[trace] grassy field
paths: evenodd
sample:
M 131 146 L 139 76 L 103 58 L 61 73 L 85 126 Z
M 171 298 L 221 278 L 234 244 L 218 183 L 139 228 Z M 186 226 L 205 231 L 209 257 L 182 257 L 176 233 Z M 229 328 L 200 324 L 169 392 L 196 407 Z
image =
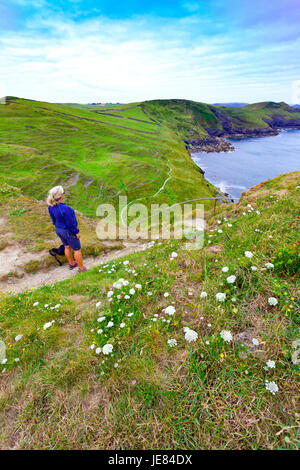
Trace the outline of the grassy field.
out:
M 122 117 L 101 114 L 84 109 L 79 109 L 68 106 L 11 98 L 8 104 L 0 106 L 0 159 L 1 181 L 20 188 L 27 196 L 44 199 L 49 188 L 59 183 L 65 187 L 69 203 L 88 217 L 94 217 L 99 204 L 105 202 L 117 203 L 119 194 L 126 195 L 129 202 L 142 197 L 146 205 L 153 203 L 173 203 L 199 197 L 210 197 L 215 193 L 215 189 L 205 181 L 199 169 L 190 158 L 180 137 L 166 125 L 157 124 L 152 121 L 142 108 L 133 108 L 131 115 Z M 152 198 L 168 177 L 170 169 L 172 173 L 172 184 L 168 184 L 163 192 Z M 212 206 L 208 202 L 207 209 Z
M 299 290 L 299 247 L 297 235 L 299 196 L 299 173 L 291 173 L 259 185 L 244 195 L 238 205 L 221 205 L 215 218 L 207 213 L 208 225 L 203 249 L 187 252 L 180 241 L 156 242 L 146 251 L 96 268 L 73 279 L 14 296 L 2 294 L 0 302 L 0 336 L 6 346 L 6 355 L 2 354 L 0 390 L 0 448 L 15 449 L 295 449 L 299 446 L 297 396 L 298 366 L 294 363 L 299 345 L 299 306 L 296 301 Z

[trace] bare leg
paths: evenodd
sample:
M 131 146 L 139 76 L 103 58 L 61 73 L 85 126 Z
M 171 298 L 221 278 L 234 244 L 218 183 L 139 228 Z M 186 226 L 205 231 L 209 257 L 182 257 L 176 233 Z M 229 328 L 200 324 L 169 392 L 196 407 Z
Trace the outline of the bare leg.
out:
M 72 250 L 70 246 L 65 246 L 65 255 L 70 265 L 73 265 L 74 263 L 73 255 L 72 254 Z
M 81 269 L 83 269 L 84 265 L 83 267 L 83 262 L 81 250 L 76 250 L 78 251 L 74 251 L 74 255 L 75 259 L 76 260 L 78 264 L 78 268 Z

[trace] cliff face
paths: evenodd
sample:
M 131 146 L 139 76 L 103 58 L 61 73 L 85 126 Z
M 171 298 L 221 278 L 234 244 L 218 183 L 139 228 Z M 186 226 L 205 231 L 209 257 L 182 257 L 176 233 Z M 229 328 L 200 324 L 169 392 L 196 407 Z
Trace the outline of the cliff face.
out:
M 273 136 L 278 134 L 280 128 L 300 128 L 300 118 L 292 116 L 296 110 L 283 103 L 274 103 L 276 106 L 265 105 L 267 116 L 260 115 L 261 120 L 268 126 L 260 127 L 248 126 L 252 122 L 243 118 L 239 119 L 230 115 L 214 106 L 210 106 L 210 109 L 216 117 L 218 121 L 218 127 L 204 127 L 209 137 L 202 139 L 198 139 L 186 140 L 187 148 L 190 152 L 220 152 L 233 150 L 235 148 L 224 139 L 229 138 L 234 138 L 238 139 L 242 138 L 253 137 Z M 278 110 L 282 105 L 285 115 L 276 114 L 270 115 L 270 110 Z M 247 118 L 251 117 L 251 114 L 255 112 L 255 107 L 248 112 Z

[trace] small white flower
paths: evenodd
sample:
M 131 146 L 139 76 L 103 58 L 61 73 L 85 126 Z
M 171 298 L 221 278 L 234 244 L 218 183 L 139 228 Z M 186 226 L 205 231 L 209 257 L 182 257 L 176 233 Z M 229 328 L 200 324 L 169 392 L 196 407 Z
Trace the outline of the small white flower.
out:
M 90 347 L 91 351 L 92 350 L 95 348 L 95 344 L 92 344 Z
M 173 315 L 176 311 L 175 307 L 173 306 L 168 306 L 167 308 L 166 306 L 165 313 L 169 315 Z
M 270 381 L 266 380 L 265 385 L 266 390 L 270 391 L 274 396 L 279 390 L 278 386 L 277 385 L 274 381 L 268 382 Z
M 223 231 L 224 230 L 220 229 L 219 228 L 218 233 L 223 233 Z
M 126 260 L 123 262 L 123 266 L 124 264 L 125 266 L 129 264 L 129 262 L 130 261 Z
M 100 354 L 101 352 L 101 347 L 97 347 L 95 351 L 97 353 L 95 354 Z
M 130 299 L 130 296 L 129 295 L 125 295 L 124 298 L 126 299 Z
M 244 253 L 247 258 L 252 258 L 253 257 L 253 253 L 250 251 L 245 251 L 245 253 Z
M 206 298 L 207 296 L 207 292 L 203 291 L 202 291 L 200 295 L 200 298 Z
M 177 346 L 177 340 L 173 338 L 171 340 L 170 338 L 167 342 L 170 347 L 174 347 Z
M 98 301 L 96 304 L 96 308 L 100 307 L 101 303 L 101 301 Z
M 102 316 L 98 318 L 97 321 L 97 322 L 101 322 L 105 320 L 107 318 L 104 316 Z
M 171 257 L 175 258 L 179 255 L 175 252 L 172 252 L 171 255 Z
M 20 334 L 15 337 L 15 341 L 18 342 L 20 340 L 22 340 L 20 339 L 24 336 L 21 334 Z
M 101 334 L 103 331 L 103 329 L 98 329 L 97 332 L 97 334 Z
M 134 315 L 134 313 L 132 312 L 130 313 L 126 316 L 130 317 Z
M 210 342 L 208 340 L 205 342 L 207 346 L 208 344 L 209 346 Z
M 126 325 L 123 321 L 120 325 L 120 328 L 124 328 Z
M 196 341 L 198 337 L 198 333 L 196 331 L 192 330 L 187 327 L 184 329 L 185 333 L 185 338 L 187 342 L 192 342 Z
M 16 359 L 13 361 L 18 362 L 21 360 L 19 358 L 14 358 Z
M 230 224 L 227 224 L 228 227 L 232 227 L 232 224 L 228 223 Z
M 52 326 L 52 322 L 48 322 L 43 325 L 43 329 L 45 330 L 51 327 Z
M 112 353 L 113 349 L 113 345 L 109 344 L 105 344 L 107 345 L 104 345 L 102 350 L 103 354 L 107 355 L 111 353 Z
M 112 291 L 110 291 L 107 293 L 107 297 L 110 298 L 112 297 L 114 292 Z
M 39 302 L 35 302 L 33 305 L 34 308 L 36 306 L 39 305 Z
M 231 332 L 228 330 L 222 330 L 220 333 L 220 335 L 224 341 L 228 342 L 228 343 L 232 341 L 233 338 Z
M 221 302 L 224 302 L 226 298 L 226 293 L 217 293 L 216 295 L 216 299 Z
M 278 304 L 278 300 L 274 297 L 269 297 L 268 300 L 268 304 L 272 306 L 276 306 Z
M 259 343 L 258 339 L 254 338 L 252 340 L 253 345 L 258 346 L 259 344 Z
M 168 297 L 169 295 L 168 291 L 167 293 L 166 291 L 164 294 L 164 297 Z
M 2 359 L 1 364 L 6 364 L 8 360 L 9 359 L 6 358 Z
M 231 284 L 235 282 L 236 278 L 236 276 L 234 275 L 230 275 L 232 276 L 227 277 L 227 283 Z
M 133 288 L 131 288 L 129 292 L 131 294 L 129 295 L 134 295 L 135 293 L 135 289 Z
M 269 262 L 265 264 L 265 266 L 267 269 L 271 269 L 274 268 L 274 264 L 273 263 L 269 263 Z
M 228 272 L 229 271 L 229 267 L 225 266 L 227 267 L 223 267 L 222 270 L 222 272 Z
M 251 266 L 251 270 L 253 271 L 257 271 L 259 269 L 255 266 Z
M 154 294 L 152 292 L 148 292 L 147 294 L 148 296 L 152 296 Z
M 267 367 L 272 369 L 275 368 L 275 361 L 271 360 L 268 360 L 266 363 Z
M 140 284 L 135 284 L 135 288 L 138 289 L 142 289 L 142 285 Z
M 117 368 L 118 367 L 118 363 L 115 363 L 114 366 L 114 368 Z
M 115 326 L 113 325 L 115 324 L 111 321 L 110 320 L 106 326 L 108 328 Z

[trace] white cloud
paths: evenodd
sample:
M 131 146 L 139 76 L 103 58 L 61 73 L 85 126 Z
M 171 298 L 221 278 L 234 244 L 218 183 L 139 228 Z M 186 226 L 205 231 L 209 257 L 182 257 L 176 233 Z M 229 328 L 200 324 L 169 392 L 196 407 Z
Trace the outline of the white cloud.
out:
M 88 102 L 97 100 L 127 102 L 158 98 L 184 98 L 210 102 L 239 100 L 244 101 L 257 101 L 266 99 L 289 100 L 292 80 L 297 78 L 299 68 L 295 59 L 295 51 L 300 45 L 293 42 L 248 49 L 240 43 L 238 50 L 231 36 L 219 35 L 207 37 L 199 32 L 191 37 L 181 20 L 170 20 L 164 25 L 159 23 L 149 26 L 149 18 L 137 18 L 133 20 L 113 21 L 102 17 L 77 23 L 56 17 L 43 18 L 36 17 L 29 22 L 26 31 L 0 37 L 1 60 L 0 65 L 0 75 L 7 87 L 0 88 L 0 96 L 7 94 L 42 100 Z

